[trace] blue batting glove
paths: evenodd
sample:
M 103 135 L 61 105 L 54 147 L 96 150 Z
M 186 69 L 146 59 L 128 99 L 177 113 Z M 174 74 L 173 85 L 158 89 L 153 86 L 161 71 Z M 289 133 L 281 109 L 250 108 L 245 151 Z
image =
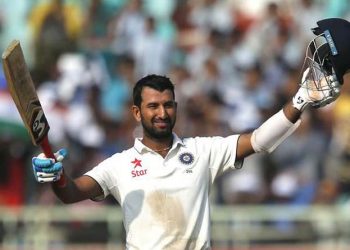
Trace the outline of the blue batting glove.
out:
M 44 154 L 42 153 L 36 157 L 32 157 L 32 165 L 35 178 L 38 182 L 43 183 L 54 182 L 59 180 L 60 179 L 63 172 L 63 167 L 62 163 L 63 159 L 67 156 L 68 153 L 66 149 L 60 149 L 59 151 L 54 154 L 57 160 L 50 158 L 46 158 Z

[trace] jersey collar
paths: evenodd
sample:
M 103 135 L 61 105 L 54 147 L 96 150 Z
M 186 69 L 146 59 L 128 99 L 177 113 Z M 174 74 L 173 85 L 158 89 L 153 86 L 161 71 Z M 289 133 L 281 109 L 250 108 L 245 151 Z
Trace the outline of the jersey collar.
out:
M 135 138 L 134 147 L 140 154 L 143 153 L 148 152 L 152 152 L 152 150 L 146 146 L 141 142 L 142 138 Z M 171 149 L 170 150 L 170 151 L 175 148 L 179 145 L 184 146 L 184 142 L 174 133 L 172 133 L 173 135 L 173 144 Z

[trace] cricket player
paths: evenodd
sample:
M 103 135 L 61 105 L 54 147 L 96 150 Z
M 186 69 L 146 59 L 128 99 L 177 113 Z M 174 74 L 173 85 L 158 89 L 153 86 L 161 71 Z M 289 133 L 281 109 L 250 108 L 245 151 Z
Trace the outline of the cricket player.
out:
M 254 153 L 265 152 L 270 153 L 300 125 L 302 112 L 309 107 L 319 108 L 333 102 L 339 95 L 344 76 L 350 68 L 350 50 L 346 42 L 350 40 L 350 23 L 341 19 L 325 19 L 318 22 L 318 27 L 312 30 L 316 36 L 309 44 L 305 61 L 305 70 L 298 91 L 292 100 L 279 111 L 251 133 L 221 137 L 207 137 L 181 138 L 173 132 L 177 114 L 177 104 L 175 100 L 174 86 L 168 77 L 156 75 L 148 75 L 139 80 L 134 87 L 132 112 L 135 119 L 143 125 L 143 138 L 136 138 L 132 148 L 116 154 L 105 160 L 79 178 L 72 179 L 63 172 L 62 161 L 68 152 L 63 149 L 56 153 L 57 160 L 45 158 L 42 154 L 32 160 L 35 178 L 38 182 L 51 183 L 56 196 L 65 203 L 75 203 L 86 199 L 101 200 L 111 194 L 121 205 L 126 233 L 126 249 L 210 249 L 210 222 L 209 195 L 212 184 L 219 175 L 227 171 L 241 168 L 245 158 Z

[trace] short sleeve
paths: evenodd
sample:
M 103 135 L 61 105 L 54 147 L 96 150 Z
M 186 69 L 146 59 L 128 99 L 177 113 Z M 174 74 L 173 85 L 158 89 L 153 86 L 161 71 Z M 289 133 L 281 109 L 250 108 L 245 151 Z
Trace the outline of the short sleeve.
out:
M 236 160 L 237 150 L 237 146 L 239 135 L 234 135 L 226 137 L 210 137 L 205 139 L 205 151 L 207 155 L 208 153 L 209 166 L 211 173 L 211 177 L 212 181 L 219 175 L 231 169 L 240 169 L 243 164 L 243 160 L 238 161 Z
M 103 195 L 94 198 L 93 200 L 95 201 L 99 201 L 105 199 L 110 193 L 110 187 L 112 186 L 110 178 L 110 174 L 108 172 L 109 167 L 108 160 L 105 160 L 95 167 L 86 173 L 84 175 L 88 176 L 92 178 L 99 184 L 103 191 Z

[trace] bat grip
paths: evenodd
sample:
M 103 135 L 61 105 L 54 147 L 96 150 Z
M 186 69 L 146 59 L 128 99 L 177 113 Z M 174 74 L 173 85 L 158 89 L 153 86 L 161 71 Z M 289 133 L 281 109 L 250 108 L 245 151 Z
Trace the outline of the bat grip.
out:
M 55 159 L 56 162 L 57 160 L 53 152 L 50 144 L 48 138 L 47 134 L 43 139 L 40 145 L 46 157 L 49 158 Z M 67 185 L 67 181 L 65 176 L 62 171 L 62 173 L 60 179 L 56 182 L 55 182 L 58 187 L 62 188 L 66 186 Z
M 44 153 L 47 158 L 51 158 L 56 160 L 56 158 L 53 152 L 50 144 L 48 138 L 48 136 L 45 136 L 40 144 L 41 147 Z

